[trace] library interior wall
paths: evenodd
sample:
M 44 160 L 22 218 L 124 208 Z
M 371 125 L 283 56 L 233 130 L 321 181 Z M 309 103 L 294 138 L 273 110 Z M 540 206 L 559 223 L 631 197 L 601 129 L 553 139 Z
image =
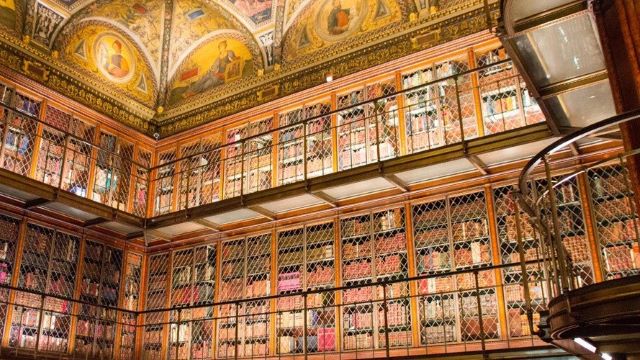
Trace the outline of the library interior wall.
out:
M 194 358 L 233 357 L 235 349 L 229 341 L 238 328 L 245 345 L 240 348 L 242 356 L 295 353 L 301 349 L 299 304 L 292 300 L 255 303 L 254 312 L 277 311 L 264 319 L 267 327 L 252 327 L 249 321 L 231 325 L 204 321 L 187 324 L 153 325 L 160 321 L 177 321 L 177 311 L 146 315 L 147 327 L 131 331 L 141 318 L 102 310 L 105 305 L 130 310 L 149 310 L 188 305 L 200 307 L 180 313 L 193 319 L 229 315 L 231 310 L 213 302 L 271 295 L 284 295 L 323 287 L 327 295 L 314 300 L 319 307 L 314 313 L 312 352 L 325 353 L 366 348 L 381 349 L 387 340 L 377 325 L 381 322 L 374 309 L 357 303 L 379 296 L 371 287 L 331 293 L 333 287 L 473 268 L 481 269 L 482 305 L 487 312 L 485 335 L 496 342 L 527 338 L 529 346 L 541 344 L 529 336 L 517 270 L 520 259 L 514 245 L 514 207 L 508 195 L 522 162 L 503 165 L 497 175 L 477 178 L 464 175 L 417 187 L 413 192 L 388 198 L 359 200 L 341 208 L 265 224 L 241 224 L 225 234 L 182 237 L 171 243 L 149 249 L 83 229 L 49 216 L 26 212 L 8 204 L 0 204 L 0 284 L 85 301 L 85 305 L 49 297 L 42 299 L 50 314 L 29 308 L 41 306 L 41 297 L 16 290 L 0 290 L 1 347 L 83 355 L 116 354 L 119 359 L 156 358 L 189 352 Z M 581 175 L 557 190 L 562 202 L 563 239 L 576 261 L 575 270 L 583 281 L 590 283 L 614 277 L 640 265 L 639 249 L 630 241 L 638 238 L 635 212 L 624 189 L 625 170 L 615 164 Z M 473 287 L 469 276 L 460 276 L 392 285 L 387 291 L 401 301 L 390 305 L 389 344 L 399 348 L 417 348 L 432 344 L 478 341 L 478 324 L 468 295 Z M 238 129 L 269 117 L 270 126 L 255 125 L 263 130 L 298 117 L 296 109 L 258 114 L 241 122 L 210 128 L 164 141 L 161 146 L 98 121 L 32 91 L 18 87 L 18 93 L 34 99 L 23 101 L 27 109 L 41 109 L 32 113 L 57 124 L 81 119 L 93 128 L 93 143 L 117 147 L 138 160 L 145 158 L 148 164 L 189 154 L 194 137 L 211 136 L 211 142 L 223 142 L 225 136 L 235 139 Z M 331 101 L 331 109 L 338 109 L 341 96 L 346 100 L 372 83 L 370 79 L 312 99 Z M 402 85 L 402 76 L 424 69 L 425 65 L 452 58 L 448 55 L 378 77 L 398 89 L 412 85 Z M 530 276 L 536 310 L 545 306 L 544 278 L 532 268 Z M 540 258 L 531 230 L 524 221 L 526 261 Z M 119 316 L 120 323 L 112 328 L 80 315 L 92 311 L 108 322 Z M 46 165 L 29 169 L 46 183 Z M 456 55 L 473 58 L 475 48 L 463 49 Z M 496 41 L 480 44 L 481 51 L 493 50 Z M 493 265 L 513 263 L 515 268 L 491 269 Z M 130 199 L 109 199 L 116 208 Z M 340 164 L 335 155 L 330 168 L 340 171 Z M 48 105 L 69 113 L 55 115 Z M 104 202 L 99 190 L 93 200 Z M 536 186 L 542 191 L 546 183 L 542 179 Z M 285 179 L 273 179 L 274 184 L 286 183 Z M 497 101 L 509 108 L 509 99 Z M 309 110 L 322 114 L 321 106 Z M 177 208 L 175 200 L 164 203 Z M 302 100 L 299 109 L 310 102 Z M 50 327 L 38 326 L 41 320 Z M 93 176 L 101 178 L 98 168 Z M 101 183 L 89 182 L 94 188 Z

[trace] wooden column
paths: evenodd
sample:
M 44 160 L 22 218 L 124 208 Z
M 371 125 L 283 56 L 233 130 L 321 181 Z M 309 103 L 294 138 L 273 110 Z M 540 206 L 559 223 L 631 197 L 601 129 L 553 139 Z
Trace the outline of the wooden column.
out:
M 603 281 L 602 269 L 602 262 L 600 250 L 600 244 L 598 238 L 598 229 L 595 223 L 596 217 L 592 206 L 590 188 L 586 174 L 582 173 L 577 176 L 577 184 L 579 188 L 579 198 L 583 208 L 583 213 L 585 221 L 585 229 L 593 266 L 594 276 L 595 283 Z
M 486 202 L 486 209 L 489 222 L 489 231 L 493 265 L 497 265 L 501 263 L 501 257 L 496 218 L 493 193 L 491 185 L 486 185 L 484 189 Z M 509 338 L 509 334 L 507 326 L 506 303 L 503 288 L 502 269 L 495 269 L 494 272 L 496 286 L 495 286 L 498 303 L 499 329 L 501 334 L 500 338 L 504 340 Z
M 596 2 L 595 10 L 596 18 L 612 90 L 617 112 L 622 113 L 640 108 L 640 0 L 602 0 Z M 640 120 L 635 120 L 621 125 L 624 146 L 626 150 L 636 149 L 640 148 Z M 633 156 L 628 158 L 628 168 L 631 181 L 635 193 L 640 193 L 640 156 Z M 640 209 L 640 200 L 635 196 L 636 204 Z
M 407 144 L 405 112 L 405 94 L 403 93 L 396 96 L 396 99 L 398 111 L 398 125 L 399 145 L 398 143 L 399 151 L 399 156 L 403 156 L 408 153 L 407 148 Z M 396 92 L 401 91 L 403 88 L 402 75 L 398 70 L 395 75 Z
M 28 218 L 24 217 L 19 226 L 18 240 L 16 238 L 16 244 L 14 262 L 10 286 L 17 287 L 20 276 L 20 271 L 22 259 L 23 246 L 27 233 Z M 5 321 L 4 333 L 3 334 L 1 346 L 3 348 L 8 348 L 12 325 L 13 312 L 14 306 L 7 306 L 6 319 L 1 321 Z M 9 299 L 8 297 L 9 304 L 15 304 L 16 291 L 9 291 Z
M 410 203 L 405 203 L 404 209 L 405 213 L 405 235 L 407 243 L 407 250 L 408 272 L 409 277 L 414 277 L 418 275 L 416 267 L 416 255 L 414 241 L 412 207 Z M 419 321 L 419 309 L 417 300 L 418 292 L 417 282 L 412 280 L 409 284 L 411 320 L 412 338 L 412 343 L 413 347 L 420 347 L 420 337 L 421 325 Z

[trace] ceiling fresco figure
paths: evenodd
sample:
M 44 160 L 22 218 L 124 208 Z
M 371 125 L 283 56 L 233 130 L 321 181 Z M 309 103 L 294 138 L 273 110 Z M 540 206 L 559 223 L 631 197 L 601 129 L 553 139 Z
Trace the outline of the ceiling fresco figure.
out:
M 342 8 L 341 0 L 333 0 L 333 8 L 329 14 L 328 19 L 328 24 L 327 29 L 330 34 L 335 35 L 339 35 L 343 33 L 348 30 L 350 21 L 352 16 L 351 9 L 347 8 Z
M 14 29 L 16 25 L 16 6 L 14 0 L 0 0 L 0 25 L 10 29 Z
M 122 43 L 116 39 L 109 44 L 103 41 L 99 43 L 97 48 L 98 54 L 98 63 L 105 72 L 118 79 L 125 78 L 129 73 L 129 61 L 122 53 Z
M 209 42 L 195 51 L 180 67 L 174 77 L 174 81 L 170 89 L 168 103 L 174 104 L 182 100 L 207 91 L 215 87 L 240 79 L 253 73 L 252 56 L 250 52 L 244 44 L 238 40 L 230 38 L 222 37 Z

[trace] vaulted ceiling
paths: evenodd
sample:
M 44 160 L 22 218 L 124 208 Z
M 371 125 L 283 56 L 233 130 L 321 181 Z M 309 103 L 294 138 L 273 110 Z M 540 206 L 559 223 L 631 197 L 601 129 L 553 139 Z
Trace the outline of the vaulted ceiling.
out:
M 480 0 L 105 0 L 0 0 L 0 40 L 16 44 L 44 63 L 60 69 L 71 78 L 91 87 L 110 99 L 121 102 L 135 114 L 148 121 L 158 123 L 175 116 L 179 116 L 238 93 L 238 89 L 252 89 L 255 98 L 256 89 L 267 80 L 274 81 L 281 75 L 302 71 L 325 60 L 335 59 L 364 46 L 425 25 L 439 14 L 445 15 L 484 1 Z M 287 92 L 280 89 L 273 92 L 280 94 Z

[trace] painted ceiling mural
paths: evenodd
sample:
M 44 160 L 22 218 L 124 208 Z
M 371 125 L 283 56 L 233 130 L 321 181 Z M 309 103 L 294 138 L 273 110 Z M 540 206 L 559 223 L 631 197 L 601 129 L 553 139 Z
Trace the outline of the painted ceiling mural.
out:
M 175 67 L 179 65 L 181 58 L 187 55 L 190 49 L 197 45 L 198 42 L 204 40 L 212 34 L 227 29 L 242 31 L 242 25 L 229 14 L 225 12 L 218 7 L 212 6 L 200 0 L 176 0 L 174 4 L 171 32 L 171 40 L 169 60 L 169 71 L 175 70 Z
M 130 34 L 140 42 L 141 48 L 149 54 L 150 59 L 157 68 L 160 62 L 160 55 L 162 47 L 163 26 L 161 20 L 164 16 L 164 1 L 160 0 L 98 0 L 91 3 L 73 14 L 68 23 L 64 25 L 63 33 L 70 33 L 76 31 L 75 27 L 87 19 L 99 19 L 114 26 Z
M 245 44 L 241 35 L 234 33 L 223 33 L 206 42 L 190 53 L 189 57 L 185 59 L 172 77 L 169 89 L 167 104 L 173 105 L 193 96 L 205 93 L 217 87 L 232 83 L 255 74 L 255 67 L 254 62 L 255 56 Z
M 22 2 L 19 0 L 0 0 L 0 31 L 6 31 L 13 32 L 17 30 L 19 24 L 18 21 L 18 13 Z
M 343 56 L 385 39 L 392 39 L 408 29 L 416 29 L 437 17 L 439 9 L 454 9 L 449 13 L 441 15 L 443 19 L 451 13 L 482 4 L 483 0 L 0 0 L 0 41 L 10 39 L 26 51 L 30 49 L 45 62 L 56 63 L 65 73 L 96 91 L 133 108 L 141 109 L 164 122 L 165 116 L 177 116 L 228 98 L 235 93 L 253 91 L 254 99 L 257 89 L 284 76 L 290 79 L 311 66 L 335 64 Z
M 152 71 L 147 61 L 133 41 L 108 23 L 100 23 L 94 20 L 86 20 L 80 28 L 61 44 L 65 44 L 60 50 L 63 59 L 77 65 L 88 73 L 117 87 L 142 103 L 152 105 L 156 94 L 156 88 Z
M 301 56 L 309 54 L 331 45 L 338 44 L 352 38 L 360 36 L 364 33 L 382 29 L 395 24 L 402 20 L 401 8 L 395 0 L 321 0 L 308 3 L 306 8 L 297 16 L 295 21 L 287 31 L 285 36 L 283 52 L 284 61 L 289 62 Z

